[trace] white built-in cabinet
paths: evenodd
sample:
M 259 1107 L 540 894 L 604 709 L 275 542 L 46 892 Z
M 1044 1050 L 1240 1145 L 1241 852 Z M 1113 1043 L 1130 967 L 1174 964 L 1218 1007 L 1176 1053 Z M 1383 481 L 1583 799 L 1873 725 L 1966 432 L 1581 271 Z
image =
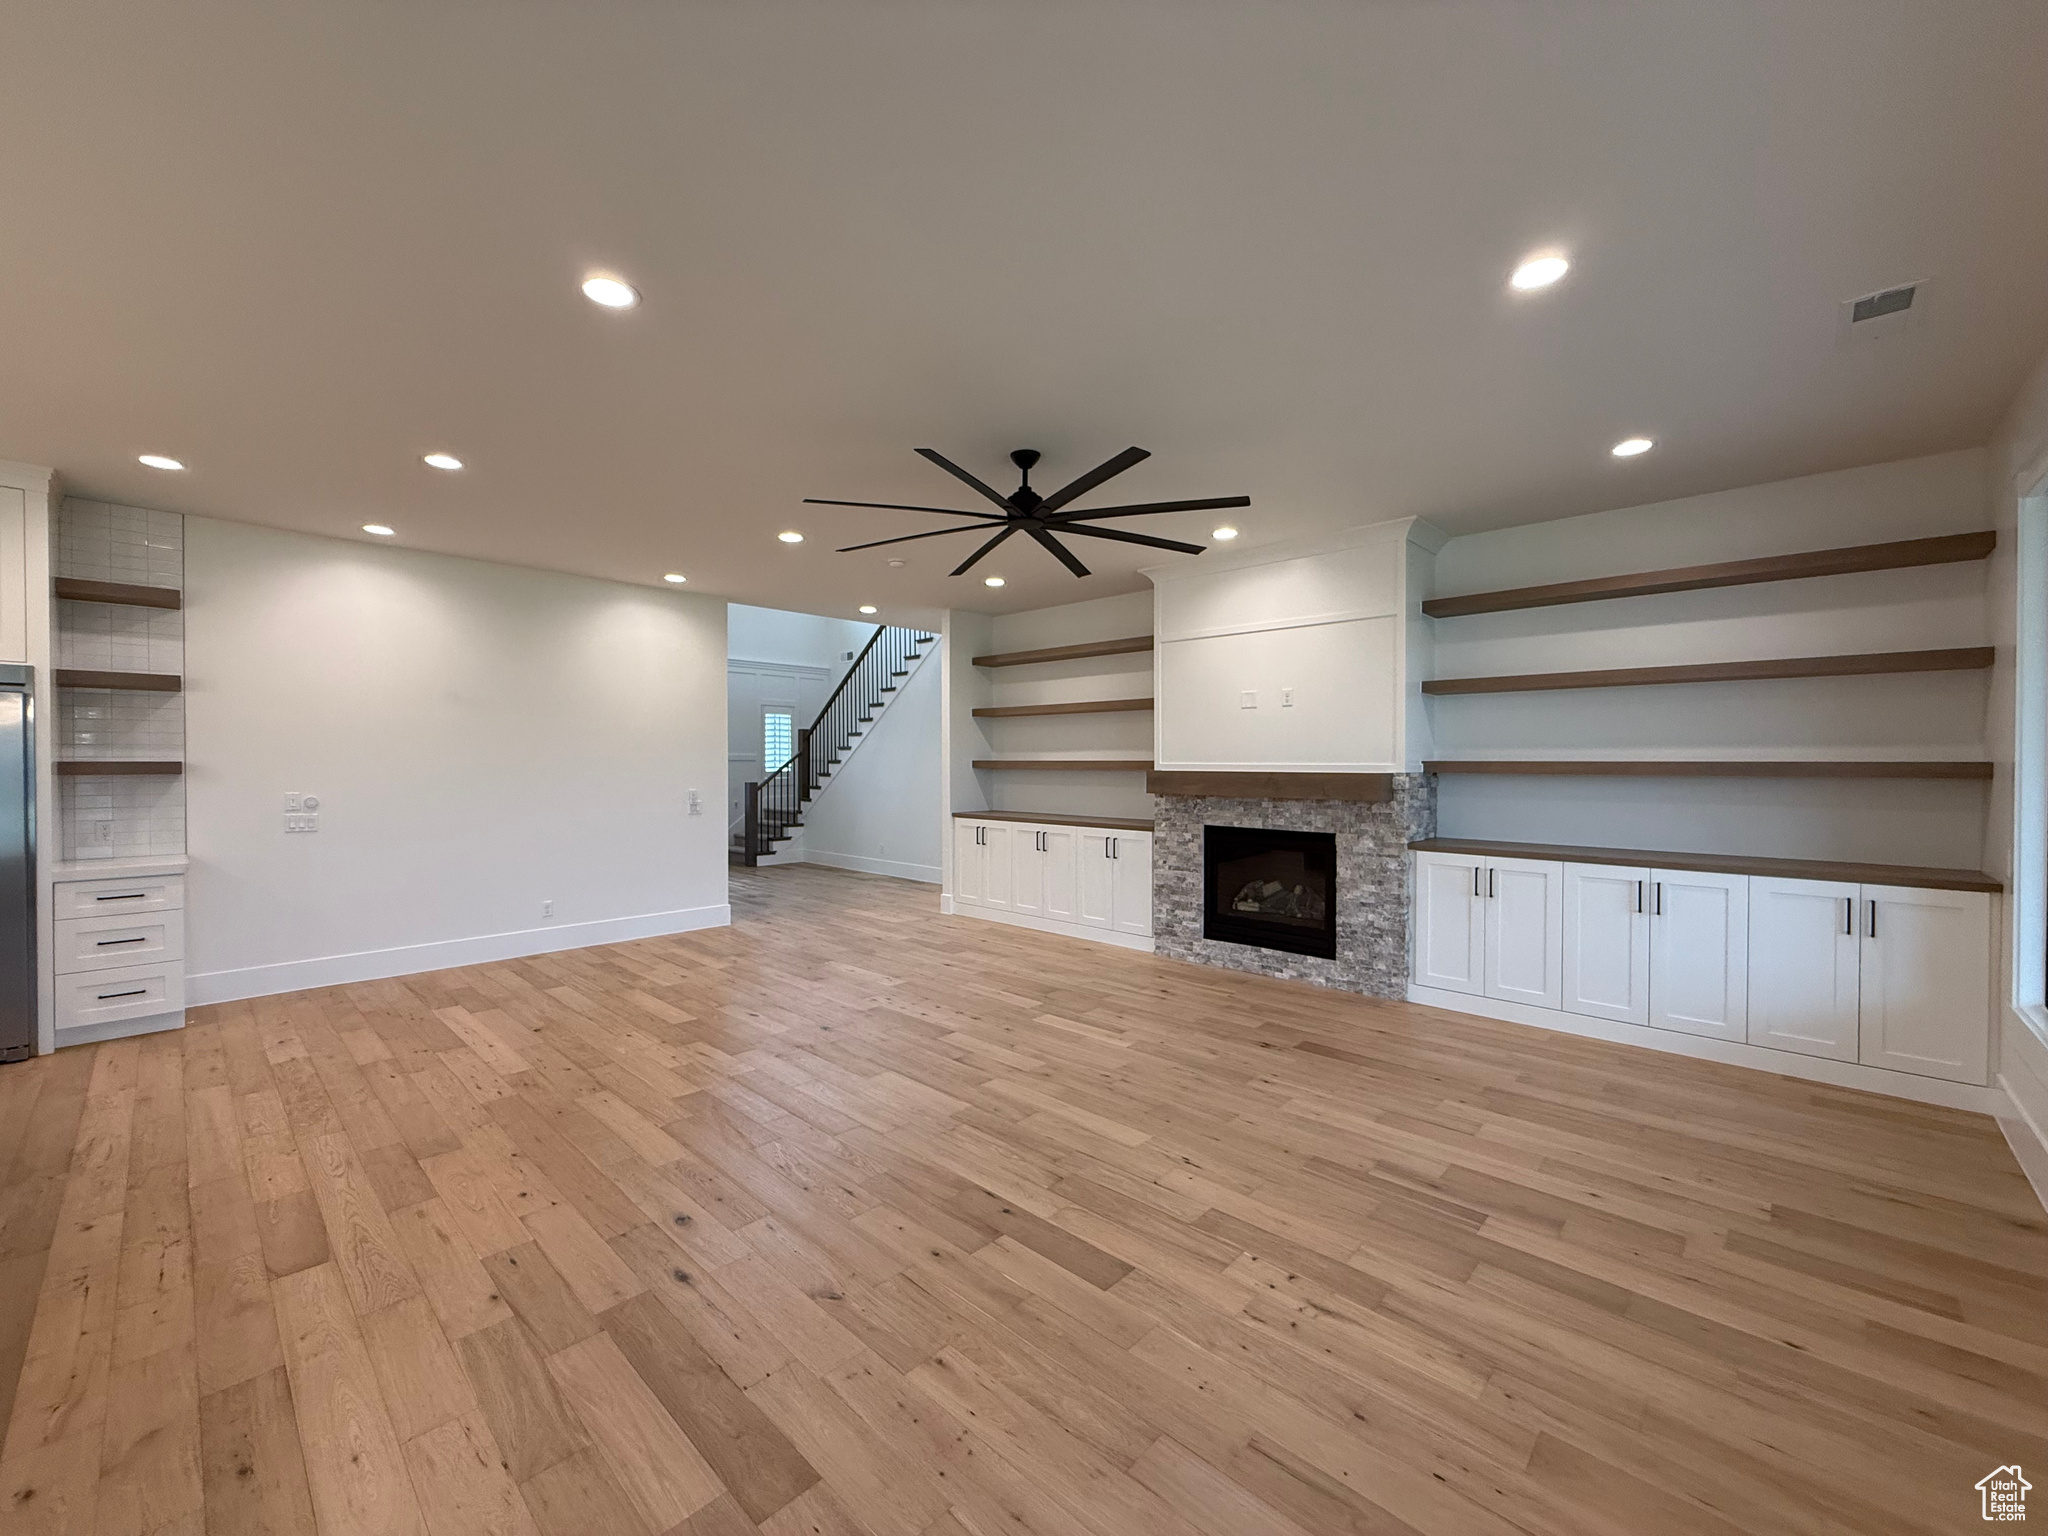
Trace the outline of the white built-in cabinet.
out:
M 958 818 L 954 820 L 953 907 L 961 915 L 1011 914 L 1033 926 L 1098 938 L 1108 934 L 1149 941 L 1152 931 L 1152 834 L 1139 830 Z
M 1412 980 L 1417 987 L 1491 998 L 1689 1035 L 1974 1084 L 1986 1082 L 1990 991 L 1990 897 L 1984 893 L 1420 851 L 1415 857 L 1416 920 Z
M 1562 988 L 1560 940 L 1563 908 L 1563 865 L 1552 862 L 1504 858 L 1481 861 L 1458 855 L 1417 853 L 1416 980 L 1418 984 L 1549 1008 L 1560 1007 Z

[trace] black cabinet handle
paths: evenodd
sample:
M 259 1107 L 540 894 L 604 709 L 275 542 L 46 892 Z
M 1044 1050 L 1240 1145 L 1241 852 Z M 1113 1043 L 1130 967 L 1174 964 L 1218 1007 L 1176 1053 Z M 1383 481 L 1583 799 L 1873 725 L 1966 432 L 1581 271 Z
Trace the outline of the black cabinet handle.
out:
M 1868 937 L 1874 940 L 1877 936 L 1877 914 L 1878 904 L 1875 899 L 1869 899 L 1869 906 Z
M 122 901 L 146 898 L 147 892 L 134 892 L 111 895 L 101 895 L 94 898 L 95 902 Z
M 95 947 L 112 947 L 147 942 L 147 936 L 137 936 L 123 939 L 95 941 Z
M 145 995 L 148 988 L 136 988 L 123 991 L 97 994 L 95 1000 L 112 1000 L 120 998 Z

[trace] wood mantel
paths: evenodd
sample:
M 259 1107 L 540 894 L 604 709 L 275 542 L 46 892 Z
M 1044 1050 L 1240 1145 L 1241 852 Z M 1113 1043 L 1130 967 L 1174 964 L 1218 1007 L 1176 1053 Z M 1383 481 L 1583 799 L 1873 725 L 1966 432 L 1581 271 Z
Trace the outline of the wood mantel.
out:
M 1382 803 L 1391 799 L 1393 775 L 1382 773 L 1236 772 L 1219 771 L 1154 771 L 1147 775 L 1147 790 L 1154 795 L 1227 798 L 1342 801 L 1362 803 Z

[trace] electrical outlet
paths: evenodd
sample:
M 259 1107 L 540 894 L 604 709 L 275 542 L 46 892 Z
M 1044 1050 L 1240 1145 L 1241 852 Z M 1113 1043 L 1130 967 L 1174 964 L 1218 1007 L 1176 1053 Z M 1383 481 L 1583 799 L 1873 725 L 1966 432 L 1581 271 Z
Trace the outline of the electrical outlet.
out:
M 1281 708 L 1291 708 L 1293 703 L 1293 687 L 1282 687 L 1281 694 Z
M 111 846 L 114 839 L 114 823 L 112 819 L 98 819 L 89 823 L 88 841 L 94 845 Z
M 551 898 L 541 903 L 541 915 L 545 918 L 554 916 L 554 903 Z

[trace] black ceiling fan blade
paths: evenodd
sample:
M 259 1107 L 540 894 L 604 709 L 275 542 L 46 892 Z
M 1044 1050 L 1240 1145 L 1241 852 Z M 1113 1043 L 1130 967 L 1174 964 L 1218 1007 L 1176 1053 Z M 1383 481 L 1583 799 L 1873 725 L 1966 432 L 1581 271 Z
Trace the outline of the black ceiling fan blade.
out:
M 1041 503 L 1038 510 L 1042 513 L 1055 511 L 1104 482 L 1151 456 L 1147 451 L 1134 446 L 1123 451 L 1055 492 Z
M 1181 511 L 1225 509 L 1250 506 L 1251 500 L 1247 495 L 1143 504 L 1060 513 L 1054 520 L 1062 524 L 1105 517 L 1168 513 Z
M 955 464 L 934 450 L 919 447 L 916 452 L 973 488 L 1006 511 L 1014 510 L 1009 499 L 966 470 Z
M 896 510 L 911 510 L 997 521 L 1003 520 L 1000 514 L 958 509 L 948 509 L 906 504 L 890 504 L 820 498 L 803 498 L 804 504 L 816 504 Z
M 963 574 L 1018 530 L 1016 525 L 1012 523 L 1004 527 L 949 574 L 955 576 Z
M 1120 530 L 1071 525 L 1062 527 L 1062 532 L 1069 535 L 1095 537 L 1192 554 L 1199 554 L 1206 551 L 1206 546 L 1136 534 Z
M 912 535 L 901 536 L 838 548 L 837 552 L 847 552 L 962 532 L 977 532 L 984 531 L 979 524 L 962 524 Z
M 1077 577 L 1085 578 L 1091 574 L 1087 567 L 1044 529 L 1033 526 L 1026 529 L 1030 536 L 1058 559 Z

